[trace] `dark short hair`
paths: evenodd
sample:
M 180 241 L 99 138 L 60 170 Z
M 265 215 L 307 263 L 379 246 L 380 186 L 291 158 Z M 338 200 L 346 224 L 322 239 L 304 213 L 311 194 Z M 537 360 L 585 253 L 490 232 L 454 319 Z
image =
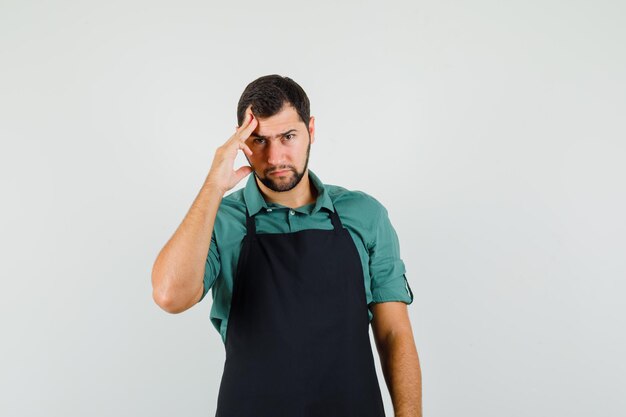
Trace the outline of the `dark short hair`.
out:
M 240 98 L 237 107 L 237 115 L 238 125 L 242 125 L 243 120 L 246 108 L 252 103 L 252 112 L 256 117 L 263 118 L 271 117 L 279 112 L 286 103 L 294 107 L 300 118 L 308 128 L 310 116 L 310 102 L 305 92 L 300 85 L 288 77 L 273 74 L 263 76 L 258 78 L 247 85 Z

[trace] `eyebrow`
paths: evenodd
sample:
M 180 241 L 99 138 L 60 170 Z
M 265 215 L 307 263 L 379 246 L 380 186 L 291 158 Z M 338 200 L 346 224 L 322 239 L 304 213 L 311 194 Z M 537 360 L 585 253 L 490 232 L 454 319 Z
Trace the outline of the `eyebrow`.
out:
M 281 137 L 286 135 L 292 132 L 297 131 L 297 129 L 291 129 L 283 133 L 278 134 L 274 137 Z M 263 139 L 268 139 L 268 137 L 259 135 L 252 133 L 250 136 L 250 137 Z

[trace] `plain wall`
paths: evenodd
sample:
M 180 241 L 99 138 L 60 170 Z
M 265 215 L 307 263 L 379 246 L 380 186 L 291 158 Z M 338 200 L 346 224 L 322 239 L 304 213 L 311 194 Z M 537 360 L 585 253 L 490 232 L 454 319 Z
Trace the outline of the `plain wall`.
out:
M 0 227 L 1 271 L 0 416 L 213 416 L 225 354 L 221 339 L 209 320 L 212 296 L 180 315 L 165 314 L 152 300 L 150 274 L 154 259 L 184 217 L 209 170 L 215 149 L 235 131 L 237 99 L 250 81 L 272 72 L 293 78 L 308 92 L 317 129 L 309 166 L 325 182 L 367 192 L 385 204 L 400 239 L 402 255 L 415 299 L 409 308 L 422 370 L 425 417 L 622 416 L 626 407 L 625 331 L 626 223 L 625 169 L 626 59 L 625 3 L 616 1 L 317 1 L 213 2 L 191 1 L 0 1 Z M 387 414 L 394 414 L 375 353 Z

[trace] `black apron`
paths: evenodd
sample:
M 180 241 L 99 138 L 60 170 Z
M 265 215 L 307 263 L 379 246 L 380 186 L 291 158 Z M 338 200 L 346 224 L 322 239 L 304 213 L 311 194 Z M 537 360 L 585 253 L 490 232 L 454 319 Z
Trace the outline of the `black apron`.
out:
M 244 238 L 236 273 L 225 341 L 226 358 L 218 396 L 216 417 L 385 417 L 369 336 L 369 322 L 362 266 L 357 249 L 348 230 L 344 228 L 336 212 L 329 211 L 334 230 L 313 229 L 287 233 L 256 234 L 255 220 L 246 213 L 247 234 Z

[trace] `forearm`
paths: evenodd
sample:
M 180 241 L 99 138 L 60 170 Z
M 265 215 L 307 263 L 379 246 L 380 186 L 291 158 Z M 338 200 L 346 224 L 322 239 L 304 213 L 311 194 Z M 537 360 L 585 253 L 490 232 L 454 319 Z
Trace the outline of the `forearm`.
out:
M 203 274 L 217 212 L 223 195 L 222 191 L 205 181 L 202 188 L 193 203 L 185 217 L 173 235 L 160 252 L 154 264 L 152 272 L 153 297 L 156 303 L 169 313 L 177 313 L 185 310 L 194 305 L 203 287 Z
M 420 364 L 412 332 L 408 330 L 397 334 L 391 335 L 379 346 L 382 370 L 392 399 L 395 417 L 422 417 L 422 393 Z

